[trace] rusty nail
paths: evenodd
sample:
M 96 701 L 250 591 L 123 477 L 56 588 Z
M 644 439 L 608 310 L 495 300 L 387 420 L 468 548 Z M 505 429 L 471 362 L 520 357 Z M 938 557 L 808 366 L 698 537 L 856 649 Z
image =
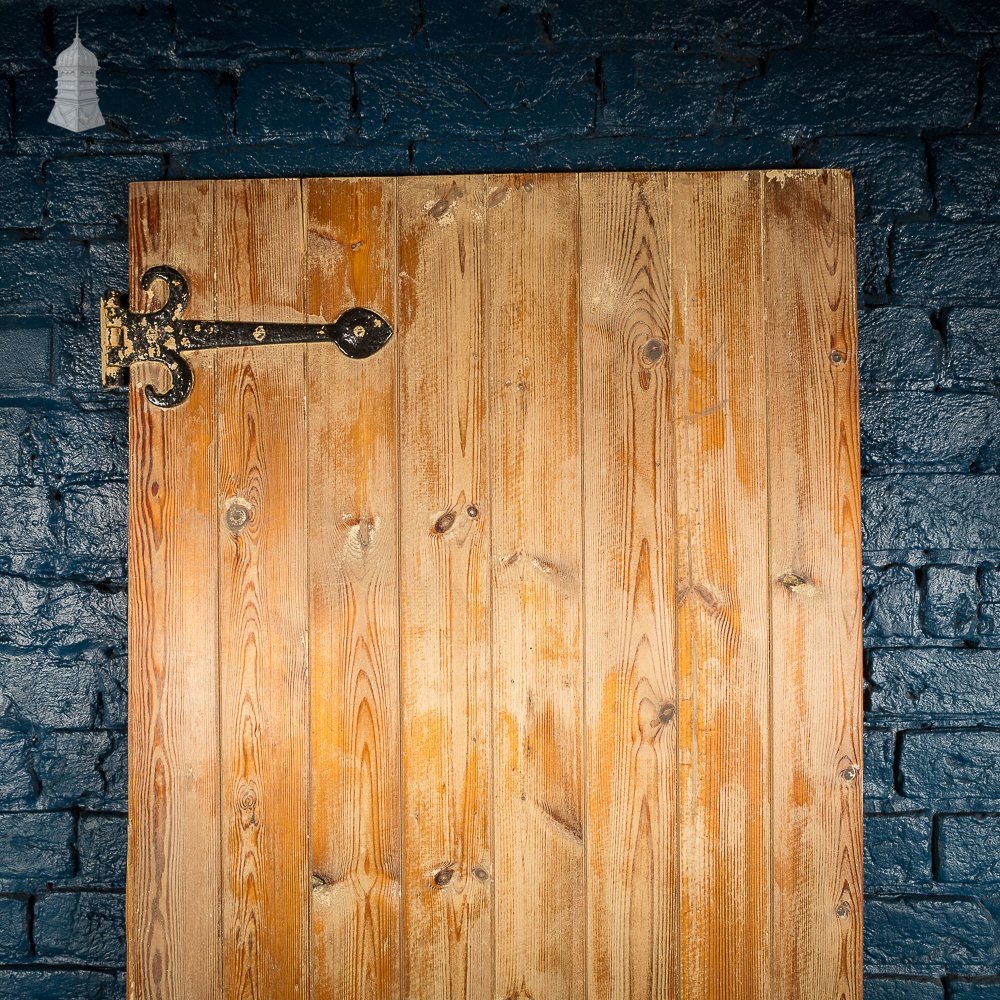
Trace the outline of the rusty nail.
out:
M 446 867 L 438 871 L 434 876 L 434 883 L 440 887 L 443 887 L 449 884 L 453 876 L 453 872 L 451 868 Z
M 846 361 L 846 357 L 840 350 L 833 350 L 829 356 L 831 361 L 836 365 L 843 365 Z
M 452 511 L 448 511 L 439 516 L 434 525 L 434 531 L 439 534 L 447 532 L 453 525 L 455 520 L 455 513 Z

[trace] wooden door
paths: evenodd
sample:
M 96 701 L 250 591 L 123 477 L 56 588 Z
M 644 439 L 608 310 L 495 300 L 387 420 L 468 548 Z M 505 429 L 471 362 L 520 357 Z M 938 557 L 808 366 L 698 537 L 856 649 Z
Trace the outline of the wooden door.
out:
M 160 365 L 135 365 L 131 388 L 128 993 L 133 1000 L 751 1000 L 859 1000 L 861 993 L 861 714 L 858 443 L 853 205 L 850 175 L 832 170 L 170 182 L 132 186 L 130 211 L 132 308 L 155 306 L 138 279 L 154 263 L 177 267 L 190 282 L 189 316 L 215 321 L 325 322 L 356 305 L 376 310 L 396 331 L 378 354 L 355 361 L 325 343 L 196 351 L 191 396 L 176 408 L 153 407 L 140 388 L 164 378 Z

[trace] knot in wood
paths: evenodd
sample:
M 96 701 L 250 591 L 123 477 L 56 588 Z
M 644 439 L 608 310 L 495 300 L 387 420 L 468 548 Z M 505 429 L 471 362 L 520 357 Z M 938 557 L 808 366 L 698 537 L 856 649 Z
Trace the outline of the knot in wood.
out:
M 658 719 L 661 724 L 665 725 L 671 722 L 675 715 L 675 706 L 671 703 L 663 703 L 658 714 Z
M 237 500 L 229 504 L 225 515 L 227 526 L 233 534 L 238 534 L 246 525 L 249 522 L 251 513 L 249 506 L 242 501 Z
M 845 919 L 850 915 L 851 909 L 850 904 L 846 902 L 841 902 L 837 907 L 835 912 L 838 918 Z
M 452 511 L 447 511 L 438 517 L 434 525 L 434 529 L 435 533 L 442 534 L 448 531 L 453 525 L 455 521 L 455 513 Z
M 646 341 L 640 350 L 640 355 L 643 362 L 651 367 L 656 364 L 664 358 L 665 350 L 665 345 L 662 339 L 654 337 Z
M 445 867 L 437 872 L 434 876 L 434 881 L 437 886 L 442 887 L 447 886 L 450 882 L 453 876 L 453 870 L 449 867 Z
M 472 873 L 475 878 L 481 882 L 485 882 L 489 880 L 489 874 L 487 870 L 481 866 L 476 865 L 472 870 Z
M 846 783 L 851 783 L 858 777 L 858 771 L 857 767 L 853 765 L 850 765 L 842 771 L 841 776 Z
M 840 350 L 832 350 L 829 356 L 831 362 L 836 365 L 842 365 L 846 363 L 846 357 Z

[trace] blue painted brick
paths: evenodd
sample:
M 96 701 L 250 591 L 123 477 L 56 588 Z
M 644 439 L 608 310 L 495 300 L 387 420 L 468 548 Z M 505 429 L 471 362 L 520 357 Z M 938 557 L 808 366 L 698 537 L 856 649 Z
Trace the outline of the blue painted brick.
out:
M 452 53 L 468 51 L 519 51 L 533 48 L 546 53 L 553 45 L 552 32 L 557 31 L 567 17 L 566 9 L 525 4 L 498 3 L 494 0 L 471 0 L 467 3 L 431 2 L 423 4 L 421 34 L 431 51 Z M 628 4 L 621 4 L 622 10 L 627 9 Z
M 73 875 L 75 864 L 71 849 L 74 833 L 74 818 L 69 812 L 18 812 L 4 814 L 0 812 L 0 892 L 32 892 L 50 882 L 61 882 Z
M 39 801 L 47 808 L 57 809 L 80 805 L 95 809 L 108 808 L 109 795 L 105 765 L 114 748 L 112 735 L 105 731 L 57 731 L 42 734 L 34 738 L 29 750 L 30 766 L 40 785 Z
M 25 902 L 17 898 L 0 897 L 0 962 L 16 963 L 25 961 L 29 954 L 29 945 L 27 931 L 27 919 Z
M 881 391 L 865 393 L 861 409 L 861 439 L 863 468 L 885 471 L 919 468 L 963 472 L 974 466 L 979 471 L 996 471 L 1000 463 L 1000 401 L 993 395 L 963 393 L 891 392 Z
M 0 79 L 0 146 L 7 147 L 13 143 L 13 116 L 11 108 L 13 103 L 11 84 L 5 79 Z
M 114 71 L 102 73 L 100 104 L 108 129 L 116 138 L 133 142 L 171 141 L 183 144 L 222 141 L 232 130 L 234 88 L 228 80 L 215 73 L 172 69 L 168 71 Z
M 0 228 L 29 228 L 42 226 L 45 203 L 41 159 L 36 156 L 5 157 L 0 175 Z
M 115 662 L 101 651 L 88 651 L 72 657 L 62 652 L 47 650 L 32 650 L 28 652 L 0 654 L 0 723 L 25 727 L 30 726 L 80 728 L 92 726 L 97 716 L 99 704 L 111 686 L 110 671 L 104 664 Z
M 963 980 L 956 980 L 951 983 L 950 990 L 950 1000 L 1000 1000 L 1000 982 L 993 978 L 985 981 Z
M 890 39 L 897 43 L 904 39 L 912 41 L 936 39 L 944 14 L 939 8 L 947 5 L 929 5 L 921 3 L 884 4 L 875 0 L 854 0 L 850 3 L 826 3 L 817 5 L 813 20 L 816 32 L 824 40 L 854 43 L 858 38 L 880 42 Z
M 935 52 L 931 47 L 917 55 L 903 48 L 868 50 L 855 46 L 834 49 L 802 48 L 775 52 L 762 76 L 748 81 L 736 94 L 736 128 L 742 132 L 783 135 L 788 138 L 805 138 L 835 131 L 870 134 L 875 129 L 962 127 L 971 120 L 976 102 L 977 62 L 971 57 Z
M 124 895 L 90 892 L 72 892 L 68 893 L 50 893 L 40 897 L 35 906 L 34 936 L 39 958 L 107 967 L 114 967 L 123 965 L 125 944 L 124 927 Z
M 111 156 L 75 156 L 49 161 L 46 172 L 51 204 L 50 214 L 53 221 L 98 226 L 112 229 L 116 226 L 128 224 L 128 182 L 159 179 L 163 173 L 163 158 L 156 155 L 115 155 Z
M 991 383 L 1000 381 L 1000 310 L 979 308 L 956 308 L 948 314 L 949 350 L 948 355 L 948 372 L 951 378 L 964 382 L 979 383 Z
M 1000 686 L 996 683 L 1000 672 L 1000 651 L 987 649 L 875 649 L 870 654 L 871 710 L 876 713 L 923 717 L 938 717 L 952 715 L 990 715 L 1000 713 Z
M 894 243 L 892 289 L 902 301 L 944 304 L 965 302 L 995 303 L 1000 301 L 1000 286 L 995 278 L 1000 266 L 1000 224 L 913 222 L 900 225 Z
M 79 878 L 82 884 L 94 887 L 125 888 L 127 823 L 126 816 L 113 815 L 85 814 L 80 818 L 79 833 L 76 845 L 80 864 Z
M 910 978 L 877 978 L 866 976 L 864 980 L 864 1000 L 944 1000 L 943 986 L 940 981 L 917 980 Z
M 908 550 L 995 550 L 1000 548 L 1000 475 L 871 475 L 862 482 L 863 518 L 863 543 L 872 558 L 876 550 L 892 552 Z
M 944 815 L 939 818 L 938 847 L 938 880 L 944 883 L 971 883 L 986 889 L 1000 887 L 1000 816 Z
M 539 59 L 518 55 L 507 57 L 482 57 L 426 59 L 402 58 L 360 63 L 356 69 L 362 132 L 366 136 L 403 136 L 413 141 L 430 135 L 499 139 L 509 137 L 524 141 L 587 133 L 592 125 L 594 112 L 593 59 L 583 55 L 554 55 Z
M 49 62 L 43 46 L 44 36 L 42 5 L 23 0 L 18 4 L 8 2 L 5 6 L 4 29 L 0 36 L 0 74 L 14 74 L 28 68 L 40 68 Z
M 803 167 L 837 167 L 851 169 L 853 176 L 856 201 L 860 215 L 883 211 L 916 212 L 930 210 L 932 203 L 924 146 L 918 139 L 898 139 L 882 136 L 847 136 L 823 138 L 810 143 L 800 152 L 799 165 Z
M 883 568 L 865 567 L 863 573 L 865 598 L 864 613 L 864 630 L 867 637 L 912 639 L 916 632 L 918 603 L 918 596 L 914 570 L 906 566 L 892 565 Z
M 992 800 L 1000 798 L 1000 733 L 988 730 L 916 731 L 904 734 L 900 765 L 903 778 L 903 788 L 905 796 L 923 801 Z
M 864 819 L 864 880 L 866 889 L 890 889 L 904 886 L 923 885 L 931 882 L 931 817 L 927 815 L 866 815 Z
M 8 969 L 0 971 L 0 995 L 6 1000 L 125 1000 L 124 977 L 108 973 L 69 971 L 54 969 L 37 970 Z
M 66 546 L 71 555 L 78 557 L 108 558 L 119 559 L 125 557 L 127 538 L 127 487 L 122 481 L 95 485 L 68 486 L 62 493 L 66 522 Z
M 870 728 L 866 731 L 863 743 L 864 763 L 862 769 L 865 801 L 875 808 L 878 804 L 891 801 L 895 798 L 893 767 L 896 731 Z
M 47 316 L 7 317 L 0 316 L 0 390 L 14 390 L 47 385 L 52 381 L 52 320 Z
M 28 751 L 28 739 L 23 732 L 0 728 L 0 810 L 17 810 L 35 806 L 37 797 L 37 786 L 30 769 Z
M 895 225 L 895 216 L 891 213 L 878 213 L 871 216 L 862 216 L 857 221 L 856 236 L 857 280 L 861 296 L 873 302 L 882 302 L 886 299 L 889 268 L 889 240 Z
M 301 64 L 268 64 L 250 70 L 240 78 L 237 103 L 238 111 L 236 131 L 239 138 L 250 140 L 305 138 L 339 141 L 344 137 L 351 111 L 352 83 L 348 67 L 339 65 Z
M 866 390 L 887 386 L 916 388 L 933 386 L 937 376 L 942 346 L 940 337 L 932 326 L 928 313 L 922 309 L 889 306 L 861 310 L 858 315 L 860 380 Z
M 409 170 L 409 161 L 406 142 L 348 145 L 337 143 L 230 147 L 174 154 L 171 158 L 170 177 L 185 179 L 232 177 L 321 176 L 402 174 Z
M 718 124 L 731 118 L 731 100 L 723 85 L 737 80 L 743 75 L 757 75 L 756 65 L 749 57 L 744 65 L 728 66 L 709 56 L 611 53 L 602 59 L 602 98 L 597 120 L 598 134 L 672 136 L 697 135 L 706 132 L 714 123 Z
M 0 644 L 34 647 L 44 644 L 57 644 L 65 646 L 84 643 L 124 646 L 126 622 L 126 595 L 124 589 L 110 589 L 73 581 L 42 583 L 15 576 L 0 574 Z
M 996 925 L 988 910 L 978 902 L 968 900 L 902 899 L 869 899 L 865 905 L 865 969 L 872 972 L 909 972 L 942 975 L 951 972 L 977 971 L 997 961 Z
M 994 60 L 990 60 L 987 65 L 984 75 L 982 105 L 979 119 L 984 123 L 995 125 L 1000 123 L 1000 65 Z M 989 4 L 980 4 L 982 8 L 992 9 L 993 5 Z M 994 12 L 994 20 L 996 17 L 996 12 Z
M 69 240 L 50 238 L 0 241 L 0 313 L 10 316 L 65 315 L 73 313 L 79 309 L 82 284 L 83 252 L 81 244 Z
M 21 408 L 0 409 L 0 435 L 12 424 L 18 436 L 17 474 L 20 481 L 58 483 L 119 477 L 124 479 L 128 468 L 128 437 L 127 414 L 123 411 L 94 411 L 85 413 L 74 410 L 28 410 Z M 0 456 L 0 470 L 3 470 L 4 456 Z
M 934 162 L 935 192 L 940 210 L 957 219 L 981 216 L 1000 216 L 1000 136 L 961 136 L 944 138 L 933 143 L 931 148 Z
M 43 487 L 23 486 L 0 486 L 0 549 L 7 555 L 18 553 L 34 554 L 40 551 L 54 551 L 58 546 L 58 541 L 52 521 L 53 502 L 49 490 Z
M 923 618 L 924 631 L 929 635 L 940 638 L 970 638 L 976 636 L 978 629 L 977 611 L 980 598 L 975 567 L 955 566 L 935 566 L 927 568 Z
M 155 67 L 174 64 L 174 18 L 170 0 L 81 0 L 71 6 L 62 4 L 54 5 L 53 30 L 56 52 L 71 44 L 78 16 L 82 41 L 97 55 L 101 67 L 106 71 L 116 67 L 127 67 L 147 73 Z M 103 72 L 98 78 L 99 85 L 104 76 Z M 54 62 L 55 51 L 49 61 Z

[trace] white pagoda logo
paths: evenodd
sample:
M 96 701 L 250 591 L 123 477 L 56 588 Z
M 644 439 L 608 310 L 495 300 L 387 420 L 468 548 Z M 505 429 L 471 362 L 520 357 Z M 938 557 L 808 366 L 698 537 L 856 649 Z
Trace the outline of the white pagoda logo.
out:
M 56 99 L 47 122 L 75 132 L 80 132 L 104 125 L 104 119 L 99 108 L 96 87 L 96 78 L 98 63 L 95 54 L 81 43 L 79 32 L 79 23 L 77 18 L 77 31 L 72 45 L 61 52 L 55 61 L 58 77 Z

